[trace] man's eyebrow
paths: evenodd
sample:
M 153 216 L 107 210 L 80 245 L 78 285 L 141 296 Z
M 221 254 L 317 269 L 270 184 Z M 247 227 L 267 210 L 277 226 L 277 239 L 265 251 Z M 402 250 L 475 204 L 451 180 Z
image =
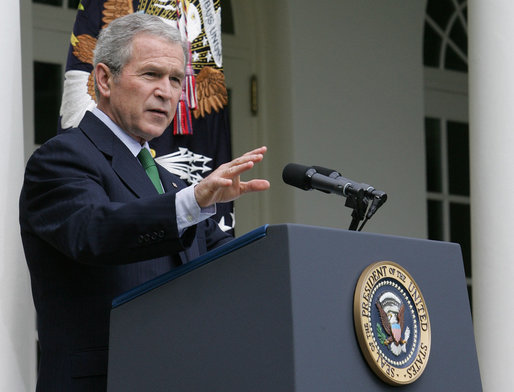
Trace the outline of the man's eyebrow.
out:
M 172 73 L 172 75 L 178 78 L 183 79 L 185 78 L 185 72 L 181 70 L 179 71 L 175 71 L 177 72 Z
M 160 73 L 167 73 L 167 71 L 168 67 L 166 66 L 155 63 L 147 63 L 140 67 L 140 72 L 143 72 L 151 70 L 152 71 L 156 71 Z M 184 78 L 185 78 L 185 70 L 179 69 L 174 69 L 169 72 L 169 74 L 175 77 Z

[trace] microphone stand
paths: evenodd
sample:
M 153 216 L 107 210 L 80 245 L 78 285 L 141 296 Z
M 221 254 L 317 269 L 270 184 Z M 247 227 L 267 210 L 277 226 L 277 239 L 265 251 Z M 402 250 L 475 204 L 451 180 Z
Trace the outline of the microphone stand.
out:
M 369 203 L 369 199 L 365 196 L 363 188 L 358 190 L 360 191 L 347 196 L 345 206 L 353 209 L 352 214 L 352 221 L 350 225 L 349 230 L 356 231 L 358 227 L 360 221 L 364 220 Z M 365 223 L 364 221 L 359 230 L 361 231 Z

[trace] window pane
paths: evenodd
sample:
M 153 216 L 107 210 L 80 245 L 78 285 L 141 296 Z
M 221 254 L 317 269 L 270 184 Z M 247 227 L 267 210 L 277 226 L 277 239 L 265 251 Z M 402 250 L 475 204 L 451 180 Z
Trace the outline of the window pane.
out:
M 444 68 L 450 70 L 452 70 L 462 72 L 467 72 L 468 68 L 466 62 L 462 60 L 462 58 L 456 54 L 456 52 L 449 46 L 446 47 L 446 48 Z
M 469 138 L 468 125 L 467 123 L 447 121 L 448 147 L 449 193 L 455 195 L 469 196 L 470 192 L 469 173 Z
M 428 0 L 427 5 L 426 12 L 438 25 L 440 27 L 444 30 L 448 23 L 450 16 L 455 12 L 455 8 L 452 3 L 452 0 Z
M 222 33 L 227 34 L 234 35 L 235 33 L 234 23 L 231 2 L 231 0 L 220 0 L 221 12 L 221 23 Z
M 56 134 L 60 106 L 62 91 L 62 72 L 60 64 L 55 64 L 39 62 L 34 62 L 34 102 L 35 124 L 35 144 L 41 144 Z
M 439 62 L 442 40 L 439 34 L 437 34 L 431 26 L 427 23 L 425 23 L 424 34 L 423 60 L 425 66 L 439 68 Z
M 425 118 L 425 138 L 426 160 L 426 167 L 427 191 L 432 192 L 441 192 L 442 190 L 441 142 L 441 120 L 434 118 Z
M 450 37 L 451 39 L 463 53 L 467 55 L 467 33 L 464 26 L 463 26 L 459 17 L 454 24 L 450 33 Z
M 63 3 L 62 0 L 33 0 L 34 3 L 47 4 L 47 5 L 62 6 Z
M 471 246 L 470 223 L 470 206 L 465 204 L 455 203 L 450 203 L 450 241 L 461 244 L 464 265 L 466 277 L 471 277 Z
M 443 206 L 441 201 L 431 200 L 427 200 L 428 218 L 428 238 L 433 240 L 437 240 L 441 241 L 444 240 L 443 223 Z

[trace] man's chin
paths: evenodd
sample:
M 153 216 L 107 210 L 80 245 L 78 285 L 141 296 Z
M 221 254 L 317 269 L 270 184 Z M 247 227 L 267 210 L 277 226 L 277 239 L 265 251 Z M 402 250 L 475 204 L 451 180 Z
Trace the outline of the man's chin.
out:
M 146 134 L 148 138 L 145 140 L 149 141 L 155 138 L 157 138 L 161 136 L 164 132 L 166 128 L 155 131 L 153 131 Z
M 164 132 L 167 127 L 167 126 L 163 128 L 161 127 L 154 127 L 143 130 L 141 130 L 135 133 L 135 137 L 142 139 L 143 143 L 145 141 L 151 141 L 152 139 L 160 137 Z

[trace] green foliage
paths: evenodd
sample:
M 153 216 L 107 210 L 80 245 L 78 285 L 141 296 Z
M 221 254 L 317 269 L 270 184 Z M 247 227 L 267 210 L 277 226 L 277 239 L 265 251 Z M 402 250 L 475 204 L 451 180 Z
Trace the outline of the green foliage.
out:
M 385 343 L 387 339 L 387 337 L 382 328 L 379 322 L 376 324 L 377 328 L 377 334 L 380 342 L 385 345 Z

